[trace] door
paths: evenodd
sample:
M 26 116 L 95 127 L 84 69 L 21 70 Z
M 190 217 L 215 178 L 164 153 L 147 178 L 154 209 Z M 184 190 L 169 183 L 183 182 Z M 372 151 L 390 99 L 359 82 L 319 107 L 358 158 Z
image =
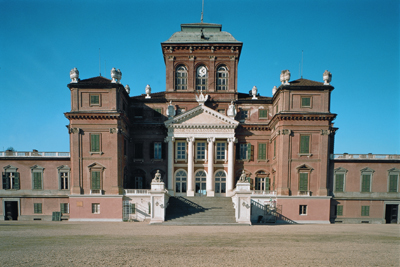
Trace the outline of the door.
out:
M 214 180 L 215 178 L 215 195 L 218 196 L 225 196 L 226 194 L 226 173 L 223 171 L 218 171 L 215 175 Z
M 18 202 L 16 201 L 5 201 L 5 220 L 18 220 Z
M 387 204 L 386 207 L 386 212 L 385 219 L 387 224 L 394 223 L 392 224 L 396 224 L 398 220 L 398 205 L 391 205 Z
M 201 196 L 207 195 L 206 194 L 206 179 L 207 175 L 206 175 L 205 171 L 197 171 L 195 177 L 195 189 L 196 195 Z

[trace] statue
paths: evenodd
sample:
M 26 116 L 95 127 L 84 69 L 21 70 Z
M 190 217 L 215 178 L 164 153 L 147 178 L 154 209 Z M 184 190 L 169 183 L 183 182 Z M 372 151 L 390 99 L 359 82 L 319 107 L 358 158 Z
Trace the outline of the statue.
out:
M 332 75 L 330 71 L 326 70 L 325 71 L 323 74 L 324 85 L 330 85 L 331 79 L 332 79 Z
M 280 77 L 280 82 L 281 80 L 282 85 L 289 85 L 290 75 L 291 77 L 290 71 L 288 70 L 282 70 Z
M 252 99 L 257 99 L 256 95 L 257 97 L 257 91 L 258 91 L 256 86 L 253 86 L 252 90 L 251 90 L 253 98 L 252 96 Z
M 159 170 L 157 170 L 157 171 L 154 178 L 153 178 L 152 182 L 162 182 L 161 177 L 161 173 L 160 175 Z
M 125 89 L 128 94 L 130 93 L 130 89 L 129 85 L 127 85 L 126 84 Z
M 199 96 L 196 95 L 196 100 L 199 104 L 200 105 L 204 105 L 204 104 L 208 99 L 209 96 L 208 95 L 204 96 L 202 92 L 202 89 L 201 92 Z
M 246 175 L 244 170 L 243 169 L 241 176 L 240 174 L 239 182 L 248 182 L 247 179 Z
M 151 98 L 150 93 L 151 95 L 151 88 L 149 84 L 148 83 L 145 89 L 146 97 L 144 98 L 149 99 Z
M 236 116 L 237 112 L 233 101 L 231 101 L 231 105 L 230 103 L 227 113 L 227 114 L 229 117 L 234 118 Z
M 171 100 L 167 108 L 167 109 L 166 113 L 169 118 L 174 117 L 176 113 L 175 108 L 172 104 L 172 100 Z
M 121 78 L 122 76 L 122 72 L 118 69 L 112 68 L 111 73 L 112 83 L 120 83 Z
M 71 69 L 70 73 L 71 83 L 78 83 L 79 79 L 79 70 L 78 72 L 77 68 L 72 68 L 74 69 Z
M 272 94 L 274 95 L 276 93 L 277 89 L 277 88 L 275 85 L 272 90 Z

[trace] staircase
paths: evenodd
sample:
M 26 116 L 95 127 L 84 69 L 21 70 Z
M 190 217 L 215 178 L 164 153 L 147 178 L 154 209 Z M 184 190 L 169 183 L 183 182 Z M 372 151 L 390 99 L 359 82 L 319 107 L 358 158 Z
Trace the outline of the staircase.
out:
M 207 197 L 203 196 L 201 197 L 170 197 L 168 207 L 166 211 L 166 218 L 162 225 L 225 225 L 236 224 L 235 211 L 233 207 L 232 200 L 230 197 Z

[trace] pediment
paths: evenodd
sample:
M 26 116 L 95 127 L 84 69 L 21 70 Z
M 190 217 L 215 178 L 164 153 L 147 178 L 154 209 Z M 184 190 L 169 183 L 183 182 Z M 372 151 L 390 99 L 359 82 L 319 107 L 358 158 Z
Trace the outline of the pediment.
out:
M 371 173 L 376 172 L 374 170 L 368 167 L 362 169 L 359 171 L 364 172 L 373 172 Z

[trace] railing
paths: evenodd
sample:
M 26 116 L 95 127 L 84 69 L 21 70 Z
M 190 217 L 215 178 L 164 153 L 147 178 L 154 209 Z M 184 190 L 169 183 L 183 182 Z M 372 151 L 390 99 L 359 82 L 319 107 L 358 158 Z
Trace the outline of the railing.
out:
M 70 152 L 43 152 L 33 151 L 29 152 L 17 151 L 19 152 L 13 151 L 0 151 L 0 157 L 70 157 Z
M 276 191 L 268 190 L 253 190 L 252 193 L 252 195 L 269 195 L 276 196 Z
M 103 194 L 103 190 L 90 190 L 90 194 L 93 195 L 102 195 Z
M 355 160 L 353 159 L 360 160 L 387 160 L 400 159 L 400 155 L 398 154 L 349 154 L 345 153 L 343 154 L 331 154 L 330 157 L 331 159 L 350 160 Z
M 124 195 L 148 195 L 150 194 L 150 190 L 148 189 L 124 189 Z
M 311 191 L 298 191 L 298 195 L 301 196 L 311 196 Z

